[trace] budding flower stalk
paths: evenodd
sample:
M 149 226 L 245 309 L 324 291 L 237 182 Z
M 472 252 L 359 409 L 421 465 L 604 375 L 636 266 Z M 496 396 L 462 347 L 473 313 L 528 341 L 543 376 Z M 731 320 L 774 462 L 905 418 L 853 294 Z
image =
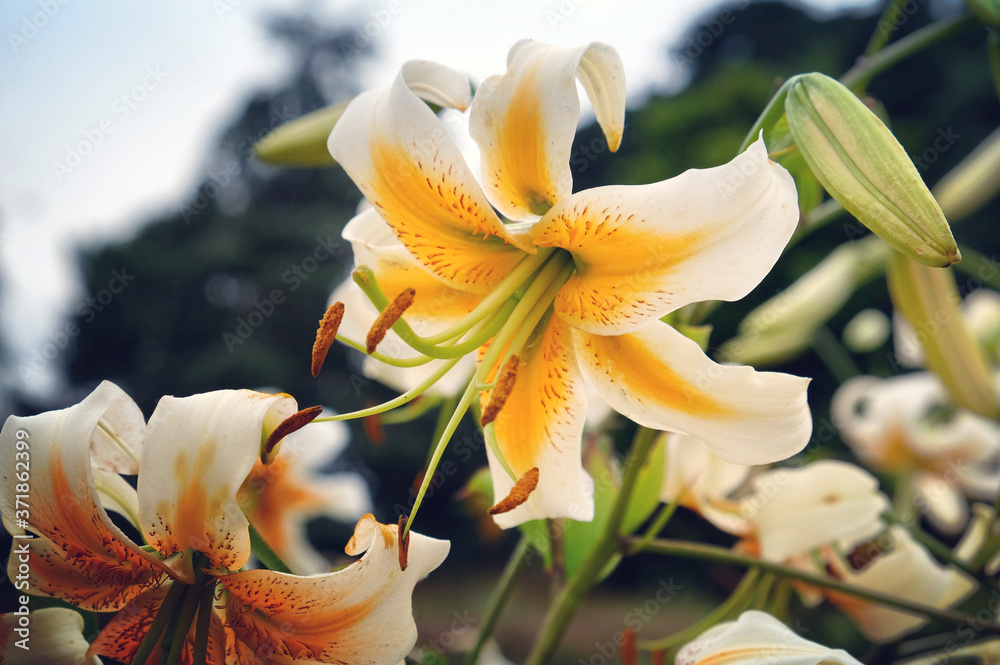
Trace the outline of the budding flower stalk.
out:
M 887 127 L 850 90 L 834 79 L 818 73 L 799 76 L 788 87 L 785 108 L 791 132 L 809 167 L 829 193 L 860 221 L 900 252 L 922 264 L 943 267 L 957 263 L 961 257 L 945 216 L 922 180 L 912 161 Z

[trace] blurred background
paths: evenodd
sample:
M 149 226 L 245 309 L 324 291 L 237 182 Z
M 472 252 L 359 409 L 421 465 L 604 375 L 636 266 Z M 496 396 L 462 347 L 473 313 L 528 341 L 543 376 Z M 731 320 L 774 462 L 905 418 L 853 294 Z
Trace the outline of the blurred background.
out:
M 391 0 L 362 3 L 269 2 L 87 3 L 6 0 L 0 11 L 0 253 L 0 417 L 60 408 L 78 401 L 104 378 L 119 384 L 149 415 L 159 397 L 227 388 L 274 387 L 295 395 L 300 405 L 325 404 L 345 412 L 390 398 L 393 392 L 361 374 L 359 356 L 335 346 L 319 379 L 309 376 L 310 345 L 329 294 L 353 267 L 350 246 L 339 237 L 361 196 L 340 169 L 284 169 L 255 162 L 251 145 L 280 124 L 369 88 L 387 85 L 405 59 L 434 59 L 467 72 L 474 81 L 504 70 L 507 49 L 524 36 L 568 46 L 602 40 L 620 50 L 628 77 L 629 101 L 624 142 L 613 155 L 586 113 L 571 160 L 575 188 L 650 182 L 728 161 L 781 79 L 814 69 L 838 77 L 852 65 L 877 27 L 880 2 L 817 0 L 808 3 L 561 0 L 463 4 L 459 10 L 439 0 Z M 893 129 L 931 186 L 1000 123 L 1000 112 L 986 62 L 984 36 L 977 32 L 906 62 L 869 87 L 890 115 Z M 447 647 L 471 639 L 471 625 L 516 538 L 490 529 L 458 495 L 485 458 L 480 452 L 445 480 L 421 510 L 419 531 L 453 541 L 453 553 L 415 598 L 423 643 Z M 648 617 L 652 635 L 685 625 L 730 589 L 738 573 L 721 568 L 708 580 L 683 565 L 638 557 L 620 568 L 575 620 L 565 650 L 587 662 L 664 579 L 695 589 Z M 351 422 L 351 445 L 330 469 L 361 474 L 370 486 L 379 519 L 393 522 L 425 459 L 436 419 L 433 413 L 411 424 L 375 429 Z M 713 348 L 727 340 L 748 311 L 813 266 L 836 245 L 859 236 L 858 226 L 836 222 L 811 237 L 748 298 L 713 314 Z M 547 602 L 545 574 L 533 565 L 496 634 L 507 657 L 523 658 Z M 954 230 L 957 240 L 991 257 L 997 248 L 995 203 Z M 837 383 L 815 355 L 809 352 L 780 369 L 815 378 L 809 397 L 821 415 Z M 867 307 L 891 311 L 883 279 L 858 292 L 829 328 L 837 336 L 852 315 Z M 963 10 L 960 1 L 914 1 L 897 34 L 904 35 L 938 17 Z M 353 526 L 320 519 L 309 530 L 320 548 L 337 553 Z M 824 623 L 808 638 L 850 649 L 852 631 Z M 714 538 L 682 514 L 673 527 L 676 537 Z M 885 354 L 855 357 L 864 371 L 885 373 Z M 811 455 L 836 456 L 842 450 L 835 438 Z M 945 151 L 930 148 L 943 131 L 952 139 Z M 476 435 L 469 423 L 456 437 Z

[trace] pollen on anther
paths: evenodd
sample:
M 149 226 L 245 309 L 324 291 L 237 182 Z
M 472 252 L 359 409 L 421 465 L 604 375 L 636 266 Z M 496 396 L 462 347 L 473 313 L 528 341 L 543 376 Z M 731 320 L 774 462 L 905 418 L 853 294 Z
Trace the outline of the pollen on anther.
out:
M 516 380 L 520 359 L 518 355 L 512 355 L 501 369 L 491 392 L 489 401 L 483 411 L 481 417 L 481 425 L 485 427 L 496 419 L 510 395 Z
M 316 378 L 321 370 L 328 352 L 334 342 L 345 312 L 345 305 L 338 301 L 329 307 L 320 321 L 312 351 L 311 375 Z
M 261 450 L 261 461 L 266 464 L 273 460 L 272 452 L 276 445 L 284 438 L 290 434 L 302 428 L 319 416 L 322 411 L 322 406 L 314 406 L 302 410 L 285 419 L 271 432 Z
M 526 502 L 530 495 L 537 486 L 539 479 L 539 468 L 533 467 L 523 474 L 514 485 L 507 496 L 488 510 L 488 514 L 495 515 L 509 512 Z
M 408 288 L 401 293 L 381 312 L 368 333 L 366 340 L 366 349 L 368 354 L 372 354 L 394 324 L 401 318 L 403 314 L 412 304 L 415 296 L 414 288 Z

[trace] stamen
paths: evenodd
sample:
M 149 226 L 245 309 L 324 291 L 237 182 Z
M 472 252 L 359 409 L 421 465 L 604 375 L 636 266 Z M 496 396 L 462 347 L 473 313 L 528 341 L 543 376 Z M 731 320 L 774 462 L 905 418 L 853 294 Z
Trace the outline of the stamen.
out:
M 499 374 L 495 381 L 493 389 L 490 395 L 490 399 L 483 411 L 480 424 L 484 427 L 495 420 L 509 397 L 515 383 L 520 360 L 517 354 L 511 356 L 501 369 Z
M 526 472 L 514 485 L 507 496 L 487 511 L 491 515 L 495 515 L 509 512 L 526 502 L 530 495 L 537 486 L 539 479 L 539 470 L 536 466 Z
M 329 307 L 320 321 L 312 351 L 311 373 L 313 377 L 317 377 L 321 370 L 328 352 L 336 339 L 337 333 L 344 316 L 345 310 L 344 303 L 336 302 Z
M 379 315 L 368 334 L 366 340 L 367 353 L 372 354 L 378 345 L 384 338 L 390 328 L 400 319 L 407 308 L 412 305 L 415 294 L 414 288 L 408 288 L 398 295 L 395 300 L 386 307 Z
M 260 455 L 262 463 L 269 464 L 275 456 L 271 454 L 276 445 L 285 437 L 307 425 L 320 415 L 322 411 L 322 406 L 314 406 L 302 410 L 283 420 L 270 434 L 261 449 Z
M 636 640 L 636 635 L 634 631 L 630 629 L 626 629 L 623 634 L 621 650 L 621 659 L 622 665 L 636 665 L 638 654 Z
M 408 564 L 408 551 L 410 535 L 406 527 L 408 517 L 404 515 L 400 515 L 397 526 L 398 534 L 398 558 L 401 571 L 405 571 Z

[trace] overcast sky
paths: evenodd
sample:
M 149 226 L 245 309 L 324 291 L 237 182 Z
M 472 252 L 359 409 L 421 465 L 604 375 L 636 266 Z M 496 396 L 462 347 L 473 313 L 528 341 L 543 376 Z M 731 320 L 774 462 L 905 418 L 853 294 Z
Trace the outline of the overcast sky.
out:
M 286 53 L 265 37 L 262 17 L 297 8 L 311 8 L 332 20 L 359 19 L 374 43 L 379 57 L 365 66 L 362 80 L 371 88 L 387 84 L 404 60 L 415 58 L 436 60 L 464 70 L 477 80 L 503 71 L 508 47 L 525 36 L 566 46 L 601 40 L 616 46 L 624 61 L 632 104 L 653 89 L 668 90 L 683 82 L 683 72 L 664 55 L 667 45 L 676 44 L 693 17 L 716 7 L 743 7 L 746 0 L 723 2 L 688 0 L 653 3 L 642 0 L 514 0 L 458 3 L 441 0 L 386 0 L 322 3 L 281 0 L 190 0 L 130 2 L 49 0 L 4 0 L 0 5 L 0 258 L 0 327 L 14 354 L 14 368 L 59 334 L 63 318 L 84 296 L 73 259 L 77 247 L 126 238 L 152 218 L 175 211 L 201 182 L 206 155 L 221 129 L 238 117 L 252 93 L 278 85 L 289 64 Z M 813 6 L 867 7 L 871 0 L 813 0 Z M 52 389 L 53 381 L 39 380 L 20 385 L 37 393 Z

